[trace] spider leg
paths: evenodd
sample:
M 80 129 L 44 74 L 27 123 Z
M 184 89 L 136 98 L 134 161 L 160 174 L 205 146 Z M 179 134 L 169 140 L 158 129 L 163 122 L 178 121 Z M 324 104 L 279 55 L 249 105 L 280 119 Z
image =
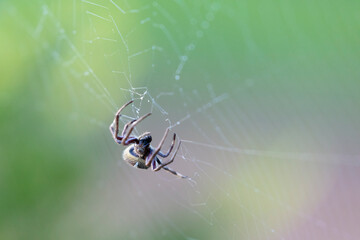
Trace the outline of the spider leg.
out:
M 128 137 L 124 143 L 125 146 L 135 142 L 137 143 L 138 141 L 139 140 L 135 137 L 129 137 L 129 139 Z M 138 119 L 133 119 L 133 120 L 129 122 L 124 126 L 121 136 L 123 137 L 125 134 L 125 133 L 130 125 L 136 121 Z M 121 141 L 119 141 L 119 144 L 121 144 Z
M 187 176 L 183 175 L 182 174 L 175 171 L 167 167 L 163 167 L 163 169 L 179 177 L 184 178 L 188 178 L 191 179 Z
M 129 122 L 125 125 L 121 134 L 121 136 L 125 136 L 124 135 L 129 126 L 137 120 L 138 119 L 135 119 Z
M 158 155 L 164 158 L 169 156 L 169 155 L 173 149 L 174 145 L 175 145 L 176 133 L 174 133 L 172 142 L 170 147 L 167 153 L 163 153 L 160 151 L 159 150 Z
M 153 153 L 150 153 L 150 154 L 146 156 L 145 161 L 145 165 L 146 167 L 150 167 L 151 165 L 150 157 L 151 159 L 153 155 Z
M 113 128 L 113 124 L 110 125 L 110 130 L 113 136 L 114 140 L 118 143 L 119 143 L 117 140 L 121 141 L 123 138 L 122 136 L 118 136 L 119 128 L 119 119 L 121 115 L 121 111 L 127 106 L 133 102 L 133 100 L 130 101 L 122 106 L 117 112 L 115 116 L 114 122 L 115 124 L 115 132 Z
M 166 137 L 167 137 L 169 130 L 169 128 L 167 128 L 162 139 L 159 144 L 157 148 L 152 153 L 150 157 L 146 159 L 146 163 L 145 164 L 146 166 L 150 166 L 151 163 L 156 156 L 160 150 L 164 142 Z
M 130 125 L 138 119 L 135 119 L 127 123 L 124 127 L 122 132 L 120 136 L 116 134 L 115 135 L 113 124 L 114 126 L 114 123 L 110 125 L 110 130 L 114 137 L 114 140 L 119 144 L 121 144 L 122 137 L 123 137 L 125 133 L 129 126 Z
M 191 180 L 191 178 L 189 178 L 189 177 L 177 172 L 176 171 L 169 168 L 165 166 L 161 169 L 163 169 L 177 176 L 185 179 L 187 178 Z M 161 165 L 161 161 L 157 158 L 155 159 L 157 159 L 157 163 Z
M 147 117 L 151 115 L 151 113 L 147 113 L 149 114 L 144 115 L 133 122 L 126 135 L 124 136 L 123 137 L 121 143 L 124 145 L 126 145 L 127 140 L 132 132 L 135 126 Z
M 180 141 L 176 150 L 173 154 L 171 158 L 168 162 L 164 163 L 163 163 L 159 166 L 154 169 L 154 171 L 158 171 L 162 168 L 170 164 L 174 161 L 176 155 L 180 147 L 181 143 L 181 141 Z

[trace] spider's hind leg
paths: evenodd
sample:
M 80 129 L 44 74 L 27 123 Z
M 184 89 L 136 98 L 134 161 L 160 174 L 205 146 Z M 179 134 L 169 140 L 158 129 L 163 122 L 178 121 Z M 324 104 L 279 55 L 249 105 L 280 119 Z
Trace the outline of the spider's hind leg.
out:
M 182 174 L 167 167 L 163 167 L 163 169 L 177 176 L 185 179 L 187 178 L 191 179 L 187 176 L 183 175 Z
M 163 153 L 160 151 L 159 150 L 158 155 L 164 158 L 169 156 L 171 152 L 172 151 L 175 144 L 176 137 L 176 133 L 174 133 L 172 142 L 170 147 L 167 153 Z
M 154 169 L 154 171 L 158 171 L 162 168 L 172 163 L 173 162 L 180 147 L 181 143 L 181 141 L 180 141 L 177 148 L 173 154 L 171 158 L 168 162 L 164 163 L 163 163 L 159 166 Z
M 160 150 L 164 143 L 166 136 L 167 136 L 170 129 L 168 128 L 167 128 L 162 139 L 161 140 L 157 148 L 150 154 L 149 155 L 146 159 L 146 166 L 150 166 L 150 165 L 154 160 L 158 154 Z

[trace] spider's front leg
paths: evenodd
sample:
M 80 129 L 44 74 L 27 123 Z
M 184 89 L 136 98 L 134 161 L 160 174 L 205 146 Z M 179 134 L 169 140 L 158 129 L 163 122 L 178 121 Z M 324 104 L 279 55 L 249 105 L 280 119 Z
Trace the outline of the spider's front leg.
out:
M 113 136 L 114 139 L 118 144 L 120 140 L 121 142 L 123 138 L 122 136 L 118 136 L 119 130 L 119 121 L 121 114 L 120 114 L 123 109 L 127 106 L 133 102 L 133 100 L 130 101 L 122 106 L 117 112 L 115 116 L 114 122 L 110 125 L 110 130 Z M 115 122 L 115 132 L 113 126 Z
M 123 130 L 120 136 L 116 133 L 114 129 L 115 121 L 111 124 L 109 128 L 111 133 L 112 133 L 114 140 L 119 144 L 121 144 L 121 141 L 125 133 L 129 126 L 130 125 L 135 121 L 138 119 L 135 119 L 129 122 L 124 125 Z
M 135 120 L 132 124 L 126 135 L 120 137 L 122 137 L 121 143 L 124 145 L 128 145 L 126 143 L 135 126 L 147 117 L 151 115 L 151 113 L 147 113 L 149 114 L 144 115 L 141 117 Z M 125 132 L 126 129 L 125 128 L 123 132 Z M 130 142 L 130 139 L 129 140 Z
M 134 137 L 130 137 L 130 135 L 136 125 L 151 114 L 152 113 L 149 113 L 137 119 L 135 119 L 127 123 L 124 127 L 121 136 L 117 135 L 119 134 L 119 121 L 121 114 L 120 114 L 123 109 L 127 106 L 133 102 L 133 100 L 132 100 L 122 106 L 117 112 L 115 116 L 115 118 L 113 122 L 110 126 L 110 130 L 116 143 L 126 145 L 139 141 Z M 129 129 L 126 135 L 125 134 L 128 128 L 130 128 Z M 114 129 L 114 123 L 115 125 L 115 132 Z

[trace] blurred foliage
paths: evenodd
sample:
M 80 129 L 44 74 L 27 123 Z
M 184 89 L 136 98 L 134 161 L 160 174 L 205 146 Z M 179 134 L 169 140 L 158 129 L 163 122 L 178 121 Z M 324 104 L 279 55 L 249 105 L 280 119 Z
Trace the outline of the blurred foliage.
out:
M 310 130 L 320 136 L 330 130 L 334 131 L 334 136 L 347 140 L 340 143 L 334 138 L 325 143 L 319 141 L 318 149 L 329 151 L 357 152 L 354 141 L 358 137 L 360 116 L 358 111 L 359 107 L 360 46 L 358 42 L 359 24 L 359 1 L 301 1 L 297 2 L 275 1 L 222 1 L 211 3 L 207 1 L 184 1 L 195 9 L 179 10 L 178 1 L 159 1 L 160 6 L 169 12 L 168 16 L 157 16 L 149 14 L 161 23 L 167 23 L 174 19 L 176 27 L 170 29 L 174 37 L 173 41 L 181 46 L 200 35 L 204 35 L 183 72 L 179 84 L 166 84 L 173 73 L 180 57 L 175 46 L 161 31 L 137 23 L 143 19 L 134 15 L 130 17 L 119 14 L 115 6 L 107 3 L 110 10 L 100 9 L 93 5 L 73 8 L 74 1 L 0 1 L 0 188 L 0 239 L 65 239 L 81 239 L 85 237 L 96 239 L 127 239 L 129 234 L 122 229 L 128 229 L 131 224 L 121 227 L 107 223 L 98 228 L 110 229 L 105 236 L 92 235 L 93 231 L 101 235 L 93 229 L 94 223 L 81 223 L 66 222 L 80 199 L 86 199 L 87 194 L 77 196 L 86 181 L 88 186 L 107 174 L 101 171 L 111 161 L 111 169 L 117 156 L 109 156 L 107 143 L 112 140 L 104 128 L 113 115 L 108 114 L 115 106 L 107 106 L 106 96 L 91 92 L 107 88 L 117 105 L 125 99 L 124 93 L 118 91 L 127 84 L 127 80 L 122 76 L 114 76 L 111 70 L 118 69 L 127 71 L 128 57 L 124 54 L 118 58 L 104 57 L 117 51 L 126 52 L 126 47 L 117 43 L 122 40 L 116 34 L 118 42 L 96 42 L 86 45 L 83 41 L 95 38 L 94 28 L 103 36 L 112 38 L 116 29 L 100 21 L 85 22 L 86 10 L 107 14 L 109 10 L 123 32 L 131 32 L 136 24 L 139 29 L 129 36 L 132 49 L 139 50 L 158 44 L 165 49 L 160 58 L 149 55 L 132 60 L 133 83 L 141 82 L 157 93 L 181 87 L 186 91 L 197 89 L 203 90 L 210 82 L 218 92 L 233 92 L 232 101 L 241 106 L 243 111 L 259 119 L 286 116 L 286 123 L 279 121 L 282 132 L 287 138 L 278 144 L 286 150 L 315 148 L 305 137 L 298 140 L 299 145 L 287 145 L 287 139 L 296 138 L 305 123 L 314 127 Z M 237 193 L 247 207 L 242 209 L 233 198 L 223 197 L 224 210 L 217 214 L 223 225 L 232 224 L 234 214 L 239 215 L 247 208 L 276 225 L 286 224 L 271 218 L 282 210 L 263 200 L 263 208 L 258 210 L 253 202 L 257 195 L 246 191 L 223 187 L 229 192 Z M 309 182 L 303 184 L 296 165 L 286 166 L 288 173 L 280 178 L 269 178 L 265 183 L 259 167 L 250 165 L 237 184 L 255 179 L 254 184 L 270 191 L 280 188 L 283 195 L 294 185 L 316 193 Z M 172 214 L 174 224 L 180 224 L 184 232 L 199 239 L 219 239 L 222 234 L 210 232 L 208 223 L 190 221 L 179 211 Z M 146 239 L 184 239 L 181 231 L 169 230 L 169 235 L 162 235 L 151 229 L 152 225 L 145 225 L 144 230 Z M 74 59 L 75 69 L 83 75 L 77 75 L 64 70 L 65 62 L 73 57 L 75 49 L 81 49 L 83 58 Z M 328 174 L 319 174 L 316 167 L 308 176 L 328 182 L 333 169 Z M 268 164 L 266 159 L 260 159 L 260 166 L 276 175 L 281 175 L 278 169 Z M 290 199 L 296 208 L 316 204 L 307 199 Z M 74 21 L 69 13 L 76 15 L 79 26 L 73 34 Z M 57 21 L 47 17 L 42 23 L 45 10 L 56 17 Z M 131 1 L 133 8 L 147 5 L 141 1 Z M 256 223 L 248 227 L 249 234 L 256 234 Z M 208 22 L 199 21 L 210 9 L 215 13 L 206 15 Z M 256 109 L 256 102 L 264 102 L 264 109 Z M 82 62 L 90 63 L 93 72 L 88 71 Z M 284 95 L 290 104 L 278 104 Z M 296 113 L 294 107 L 299 106 L 307 111 Z M 244 230 L 245 221 L 238 223 L 240 231 Z M 316 112 L 320 113 L 316 120 L 309 117 Z M 156 73 L 151 64 L 160 65 Z M 266 135 L 258 134 L 258 139 L 266 139 Z M 82 215 L 79 219 L 87 218 L 91 212 Z M 173 100 L 169 106 L 176 106 L 177 99 Z M 283 180 L 293 179 L 292 186 Z M 156 3 L 149 2 L 150 6 L 157 8 Z M 293 133 L 286 135 L 286 131 L 295 129 Z M 229 120 L 237 121 L 230 113 Z M 64 233 L 62 227 L 73 232 Z M 325 193 L 326 184 L 320 183 Z M 320 192 L 313 198 L 318 201 Z M 201 25 L 202 33 L 195 25 Z M 99 77 L 98 83 L 92 73 Z M 93 127 L 100 122 L 101 127 Z M 243 88 L 250 85 L 255 88 Z M 60 32 L 66 33 L 67 39 Z M 282 220 L 288 220 L 286 215 Z

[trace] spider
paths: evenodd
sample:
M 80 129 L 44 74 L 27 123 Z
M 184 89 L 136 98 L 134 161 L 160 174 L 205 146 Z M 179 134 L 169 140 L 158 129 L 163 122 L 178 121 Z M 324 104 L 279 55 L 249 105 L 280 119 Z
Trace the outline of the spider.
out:
M 158 171 L 163 169 L 179 177 L 184 178 L 189 178 L 181 174 L 167 167 L 167 166 L 173 162 L 181 144 L 181 140 L 179 143 L 174 153 L 172 154 L 171 159 L 164 163 L 157 157 L 159 156 L 165 158 L 169 156 L 173 149 L 175 144 L 176 137 L 176 133 L 174 133 L 172 142 L 167 154 L 160 151 L 169 132 L 169 128 L 167 128 L 164 135 L 157 148 L 155 149 L 150 145 L 152 138 L 150 132 L 146 132 L 139 136 L 140 137 L 130 136 L 135 126 L 147 117 L 151 115 L 151 112 L 137 119 L 134 119 L 126 124 L 125 125 L 122 132 L 119 137 L 119 119 L 121 115 L 121 111 L 127 106 L 133 102 L 132 100 L 120 107 L 116 114 L 113 122 L 110 126 L 110 130 L 114 139 L 115 143 L 121 144 L 125 146 L 130 145 L 124 150 L 123 155 L 123 159 L 128 163 L 134 167 L 142 169 L 147 169 L 151 166 L 152 171 Z M 115 124 L 115 130 L 113 129 Z

